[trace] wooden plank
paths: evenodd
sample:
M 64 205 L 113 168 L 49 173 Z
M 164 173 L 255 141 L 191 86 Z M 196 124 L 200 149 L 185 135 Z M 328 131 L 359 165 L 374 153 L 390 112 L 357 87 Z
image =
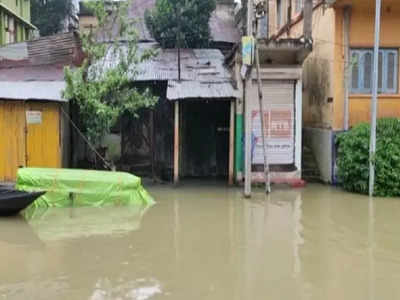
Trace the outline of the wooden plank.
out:
M 231 101 L 230 108 L 230 127 L 229 134 L 230 132 L 229 141 L 229 185 L 233 185 L 234 181 L 233 179 L 234 177 L 234 146 L 235 126 L 235 101 Z
M 174 106 L 174 182 L 175 184 L 179 183 L 179 147 L 180 142 L 179 139 L 179 133 L 180 135 L 179 128 L 179 101 L 175 101 Z

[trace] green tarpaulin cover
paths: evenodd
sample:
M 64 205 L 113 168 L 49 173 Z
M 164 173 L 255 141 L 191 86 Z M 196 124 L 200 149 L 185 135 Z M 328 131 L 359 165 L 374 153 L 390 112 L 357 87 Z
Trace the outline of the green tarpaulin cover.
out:
M 48 192 L 31 204 L 36 207 L 72 207 L 87 206 L 100 207 L 110 205 L 139 205 L 148 206 L 154 203 L 153 199 L 146 191 L 141 184 L 141 179 L 129 173 L 72 169 L 29 168 L 19 168 L 17 175 L 16 189 L 26 191 L 44 191 Z

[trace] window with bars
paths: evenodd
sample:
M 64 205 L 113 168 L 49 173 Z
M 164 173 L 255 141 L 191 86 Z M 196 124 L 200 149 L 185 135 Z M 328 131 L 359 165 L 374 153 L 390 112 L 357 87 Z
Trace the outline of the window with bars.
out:
M 350 91 L 354 94 L 370 94 L 372 91 L 373 53 L 373 49 L 351 49 L 350 54 L 351 59 L 350 64 L 351 68 L 350 85 Z M 378 80 L 378 92 L 384 94 L 395 94 L 398 90 L 398 50 L 392 49 L 382 49 L 379 51 Z

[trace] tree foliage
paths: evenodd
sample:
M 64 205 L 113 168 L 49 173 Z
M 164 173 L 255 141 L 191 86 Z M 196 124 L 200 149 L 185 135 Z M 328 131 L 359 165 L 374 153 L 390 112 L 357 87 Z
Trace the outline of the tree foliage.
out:
M 338 175 L 344 188 L 349 191 L 365 194 L 368 194 L 369 174 L 369 153 L 370 131 L 370 125 L 366 123 L 357 126 L 349 131 L 338 136 L 337 142 L 339 147 L 337 164 L 338 166 Z M 376 154 L 373 161 L 375 165 L 375 187 L 374 196 L 400 196 L 400 119 L 380 119 L 377 123 L 377 143 Z
M 186 48 L 203 48 L 208 46 L 211 37 L 209 25 L 209 21 L 212 13 L 216 8 L 216 4 L 215 0 L 157 0 L 155 8 L 150 11 L 146 11 L 145 17 L 147 26 L 155 39 L 160 43 L 163 48 L 175 48 L 179 46 Z M 179 32 L 181 44 L 178 45 Z
M 71 16 L 73 14 L 74 8 L 72 0 L 31 0 L 31 18 L 32 22 L 39 30 L 41 36 L 46 36 L 54 34 L 62 31 L 64 25 L 63 24 L 67 17 Z
M 138 47 L 138 39 L 132 23 L 127 17 L 127 3 L 121 3 L 110 6 L 110 2 L 106 0 L 87 1 L 86 5 L 91 9 L 98 20 L 98 25 L 97 29 L 86 34 L 82 33 L 81 37 L 83 50 L 86 56 L 82 66 L 73 70 L 66 68 L 65 72 L 66 88 L 64 92 L 65 97 L 75 102 L 79 106 L 80 120 L 84 132 L 91 142 L 98 145 L 103 137 L 107 134 L 116 123 L 121 115 L 125 113 L 136 118 L 138 109 L 151 107 L 158 101 L 148 90 L 140 91 L 132 85 L 132 81 L 137 73 L 139 64 L 153 55 L 151 51 L 141 51 Z

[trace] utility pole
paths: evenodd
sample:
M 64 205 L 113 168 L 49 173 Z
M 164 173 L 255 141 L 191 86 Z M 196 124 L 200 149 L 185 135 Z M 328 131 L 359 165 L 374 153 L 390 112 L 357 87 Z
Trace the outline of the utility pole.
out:
M 178 55 L 178 81 L 181 81 L 181 7 L 177 7 L 179 8 L 176 8 L 177 13 L 178 29 L 177 37 Z
M 376 133 L 377 105 L 378 83 L 378 78 L 379 72 L 378 68 L 379 64 L 379 51 L 380 33 L 381 11 L 381 0 L 376 0 L 375 30 L 374 54 L 373 67 L 373 82 L 372 89 L 371 112 L 371 127 L 370 140 L 369 173 L 369 196 L 373 196 L 374 191 L 375 173 L 375 164 L 376 142 Z
M 313 4 L 313 0 L 305 0 L 304 2 L 303 13 L 304 17 L 303 26 L 303 35 L 306 40 L 312 39 L 312 24 Z
M 251 80 L 251 76 L 247 75 L 245 81 L 245 87 L 244 85 L 245 91 L 245 180 L 244 195 L 247 199 L 251 197 L 251 173 L 252 175 L 251 166 L 251 113 L 250 111 L 251 107 L 249 93 L 252 84 Z M 246 36 L 252 36 L 253 18 L 253 9 L 252 0 L 247 0 L 247 15 Z
M 271 190 L 270 183 L 270 176 L 266 145 L 266 140 L 265 123 L 263 103 L 264 101 L 263 97 L 262 84 L 260 74 L 260 69 L 259 50 L 258 39 L 256 38 L 255 45 L 255 57 L 256 63 L 257 81 L 258 89 L 259 109 L 261 128 L 261 134 L 263 151 L 264 165 L 264 172 L 265 192 L 269 194 Z M 255 25 L 255 36 L 256 36 L 259 28 L 259 22 L 260 18 L 265 17 L 266 12 L 266 8 L 264 7 L 265 3 L 264 1 L 258 3 L 256 7 Z M 268 16 L 266 22 L 268 25 Z

